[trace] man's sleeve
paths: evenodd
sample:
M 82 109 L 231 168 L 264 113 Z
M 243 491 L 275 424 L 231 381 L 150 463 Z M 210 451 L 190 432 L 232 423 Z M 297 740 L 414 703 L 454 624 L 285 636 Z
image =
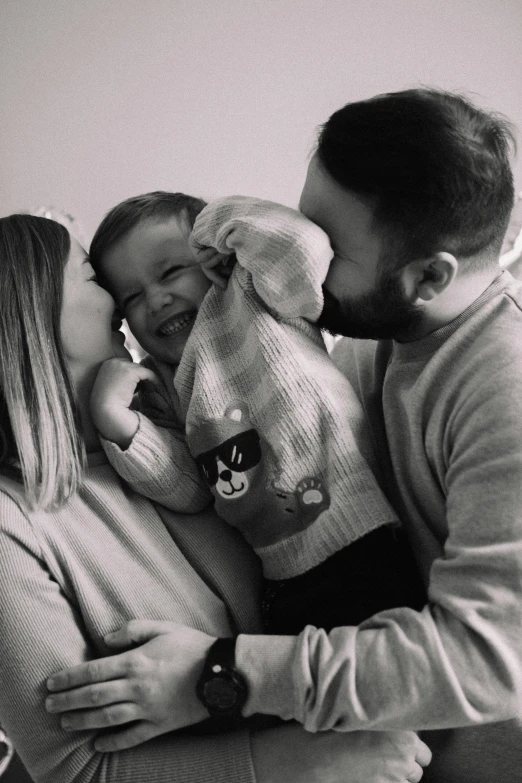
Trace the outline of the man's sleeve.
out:
M 30 524 L 12 499 L 0 492 L 0 720 L 35 783 L 139 783 L 215 783 L 218 779 L 237 783 L 255 783 L 251 758 L 248 732 L 234 732 L 226 735 L 198 737 L 169 734 L 128 750 L 112 753 L 97 753 L 93 745 L 95 732 L 66 732 L 60 726 L 58 715 L 47 714 L 44 705 L 47 678 L 58 670 L 76 665 L 93 657 L 86 630 L 76 607 L 66 596 L 48 569 Z
M 251 685 L 248 712 L 263 712 L 297 720 L 311 731 L 323 730 L 456 728 L 518 718 L 522 701 L 522 399 L 522 363 L 499 352 L 497 356 L 479 356 L 477 361 L 486 363 L 489 372 L 469 372 L 469 384 L 454 405 L 445 437 L 445 487 L 448 536 L 431 566 L 428 604 L 421 612 L 402 607 L 380 613 L 356 627 L 337 628 L 328 634 L 309 626 L 297 637 L 238 637 L 237 663 Z
M 238 264 L 250 273 L 255 290 L 268 308 L 286 318 L 302 317 L 315 323 L 323 309 L 322 284 L 326 276 L 333 254 L 328 237 L 321 229 L 298 212 L 287 207 L 267 201 L 245 197 L 234 196 L 213 202 L 202 211 L 196 220 L 191 237 L 202 246 L 214 247 L 221 252 L 235 252 Z

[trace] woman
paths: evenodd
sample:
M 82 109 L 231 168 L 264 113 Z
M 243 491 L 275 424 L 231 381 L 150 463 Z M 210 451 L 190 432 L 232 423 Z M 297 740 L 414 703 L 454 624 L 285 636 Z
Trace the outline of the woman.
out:
M 0 219 L 0 403 L 3 413 L 0 453 L 0 719 L 34 780 L 40 783 L 145 781 L 184 783 L 224 780 L 231 783 L 310 783 L 319 779 L 324 783 L 419 781 L 422 772 L 415 756 L 426 748 L 409 732 L 310 735 L 294 725 L 262 730 L 241 729 L 215 735 L 201 732 L 166 734 L 137 747 L 110 754 L 95 751 L 95 732 L 66 731 L 57 715 L 45 711 L 46 679 L 55 671 L 109 654 L 103 637 L 134 617 L 182 622 L 214 637 L 259 630 L 256 565 L 247 549 L 228 526 L 220 526 L 210 512 L 199 515 L 198 524 L 156 506 L 124 485 L 105 460 L 89 411 L 89 397 L 101 361 L 116 356 L 127 356 L 111 296 L 98 285 L 85 252 L 61 225 L 45 219 L 22 214 Z

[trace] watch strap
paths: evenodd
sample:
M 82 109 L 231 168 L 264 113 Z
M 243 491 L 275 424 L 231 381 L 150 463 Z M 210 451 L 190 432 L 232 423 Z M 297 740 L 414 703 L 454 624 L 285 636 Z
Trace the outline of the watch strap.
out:
M 230 718 L 237 718 L 241 716 L 241 710 L 247 699 L 248 692 L 245 678 L 235 669 L 235 655 L 236 637 L 217 639 L 211 646 L 208 651 L 204 666 L 196 687 L 196 695 L 206 708 L 211 716 L 218 716 Z
M 206 657 L 205 668 L 211 670 L 215 665 L 225 667 L 231 670 L 235 669 L 235 653 L 237 637 L 217 638 L 209 649 Z

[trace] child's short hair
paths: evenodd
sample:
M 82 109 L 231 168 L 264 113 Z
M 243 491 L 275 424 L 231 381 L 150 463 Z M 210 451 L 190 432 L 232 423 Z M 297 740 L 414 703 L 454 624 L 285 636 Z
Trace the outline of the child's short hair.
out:
M 106 214 L 96 231 L 91 244 L 89 253 L 92 266 L 98 272 L 102 256 L 107 250 L 143 220 L 152 218 L 159 220 L 179 216 L 186 220 L 191 229 L 194 224 L 196 217 L 206 205 L 205 201 L 196 197 L 177 192 L 154 191 L 127 199 L 114 207 Z

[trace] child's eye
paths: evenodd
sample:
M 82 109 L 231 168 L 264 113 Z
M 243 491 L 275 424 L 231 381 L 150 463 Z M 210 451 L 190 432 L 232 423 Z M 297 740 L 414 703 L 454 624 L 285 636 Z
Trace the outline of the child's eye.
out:
M 176 273 L 181 269 L 184 267 L 177 265 L 174 266 L 170 267 L 165 270 L 162 275 L 162 279 L 164 279 Z

